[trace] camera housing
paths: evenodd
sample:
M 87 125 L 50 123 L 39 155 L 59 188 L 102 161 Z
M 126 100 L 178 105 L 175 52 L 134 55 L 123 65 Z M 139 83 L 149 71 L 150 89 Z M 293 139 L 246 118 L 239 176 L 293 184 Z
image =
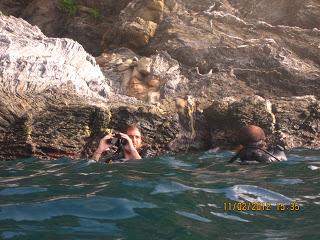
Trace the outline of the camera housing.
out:
M 116 134 L 114 134 L 112 138 L 106 140 L 107 144 L 117 146 L 115 147 L 119 147 L 123 145 L 126 145 L 128 141 L 126 139 L 122 138 L 120 134 L 118 133 Z

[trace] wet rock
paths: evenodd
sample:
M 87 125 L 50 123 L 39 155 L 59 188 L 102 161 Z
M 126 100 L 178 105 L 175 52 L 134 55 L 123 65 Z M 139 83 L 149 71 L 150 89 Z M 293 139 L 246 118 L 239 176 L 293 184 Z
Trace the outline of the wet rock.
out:
M 257 96 L 252 97 L 237 98 L 227 98 L 220 101 L 216 101 L 209 107 L 204 110 L 205 117 L 208 120 L 211 131 L 212 146 L 235 146 L 237 133 L 241 127 L 249 124 L 253 124 L 262 127 L 265 131 L 268 138 L 268 142 L 273 145 L 280 144 L 290 148 L 300 147 L 319 148 L 319 126 L 320 122 L 319 107 L 319 100 L 313 96 L 308 96 L 288 98 L 278 98 L 267 100 Z M 306 116 L 304 114 L 306 110 L 312 114 Z
M 160 110 L 134 102 L 130 104 L 128 100 L 124 101 L 120 104 L 121 98 L 118 99 L 118 104 L 111 104 L 103 100 L 93 98 L 83 101 L 83 97 L 67 93 L 63 93 L 59 88 L 55 91 L 51 90 L 35 95 L 20 94 L 19 96 L 3 93 L 0 102 L 0 160 L 7 160 L 30 157 L 32 156 L 47 159 L 54 159 L 65 157 L 76 159 L 91 157 L 101 138 L 106 134 L 106 130 L 113 129 L 116 131 L 124 131 L 126 124 L 136 122 L 140 123 L 147 148 L 158 154 L 176 150 L 168 147 L 170 142 L 174 139 L 179 130 L 179 124 L 174 113 L 168 113 L 164 114 Z M 9 105 L 8 102 L 14 100 L 16 105 Z
M 284 142 L 289 148 L 300 147 L 302 146 L 310 148 L 319 148 L 320 137 L 319 133 L 320 133 L 320 104 L 319 100 L 315 97 L 310 95 L 311 96 L 306 96 L 287 98 L 279 98 L 271 101 L 274 103 L 274 111 L 276 118 L 276 127 L 282 142 Z
M 205 116 L 210 125 L 211 136 L 212 146 L 214 147 L 224 145 L 229 146 L 229 147 L 236 143 L 237 133 L 241 127 L 251 124 L 259 126 L 265 130 L 267 135 L 272 133 L 273 125 L 274 124 L 272 115 L 269 111 L 268 106 L 268 101 L 258 96 L 251 96 L 253 97 L 235 98 L 225 98 L 220 101 L 214 101 L 212 105 L 204 110 Z

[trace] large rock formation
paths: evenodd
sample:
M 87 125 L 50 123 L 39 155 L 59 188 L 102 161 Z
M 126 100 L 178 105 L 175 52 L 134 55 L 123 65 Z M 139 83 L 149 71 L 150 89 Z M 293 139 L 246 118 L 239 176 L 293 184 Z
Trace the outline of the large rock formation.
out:
M 71 38 L 78 41 L 87 51 L 96 56 L 101 54 L 102 49 L 100 45 L 103 35 L 107 28 L 114 25 L 114 22 L 120 12 L 131 0 L 109 0 L 83 1 L 73 0 L 69 1 L 55 0 L 38 0 L 26 1 L 26 0 L 10 1 L 4 0 L 0 2 L 0 10 L 2 10 L 4 14 L 23 18 L 33 25 L 37 25 L 46 36 L 53 37 L 64 37 Z
M 248 20 L 254 22 L 258 20 L 264 21 L 269 23 L 273 25 L 284 25 L 293 27 L 310 28 L 308 29 L 317 28 L 320 26 L 320 14 L 319 1 L 315 0 L 307 0 L 303 1 L 297 0 L 264 0 L 252 1 L 248 0 L 244 1 L 240 0 L 232 0 L 228 1 L 238 10 L 238 15 Z
M 84 96 L 97 96 L 98 94 L 106 96 L 110 93 L 110 89 L 103 75 L 93 57 L 86 52 L 80 44 L 70 39 L 47 38 L 36 26 L 32 26 L 23 20 L 12 17 L 1 16 L 0 21 L 0 60 L 0 73 L 1 91 L 8 91 L 14 94 L 22 94 L 26 92 L 30 92 L 34 94 L 53 88 L 61 89 L 65 88 L 70 91 L 74 91 L 78 94 Z
M 46 38 L 38 28 L 29 24 L 23 20 L 5 16 L 0 16 L 0 81 L 1 85 L 0 112 L 0 159 L 34 156 L 53 158 L 65 156 L 80 158 L 90 156 L 92 149 L 108 128 L 121 130 L 127 121 L 135 121 L 139 120 L 142 124 L 142 130 L 151 148 L 157 152 L 169 151 L 168 144 L 178 131 L 178 119 L 170 113 L 166 115 L 156 107 L 137 102 L 134 98 L 114 96 L 109 84 L 109 80 L 104 77 L 92 56 L 85 52 L 81 45 L 70 39 Z M 160 132 L 163 136 L 159 142 L 154 136 Z M 110 102 L 115 102 L 111 106 Z
M 225 98 L 220 101 L 216 101 L 209 107 L 205 109 L 205 116 L 207 117 L 211 132 L 212 142 L 216 145 L 229 145 L 231 146 L 235 144 L 237 135 L 235 133 L 240 128 L 245 125 L 254 123 L 262 127 L 267 134 L 269 142 L 276 142 L 289 148 L 302 147 L 315 148 L 319 148 L 320 140 L 320 108 L 320 101 L 313 96 L 275 98 L 271 100 L 266 100 L 258 96 L 235 98 Z
M 75 158 L 87 157 L 108 128 L 121 130 L 126 122 L 140 122 L 149 147 L 157 153 L 205 149 L 217 146 L 231 147 L 235 144 L 235 134 L 240 127 L 246 124 L 257 124 L 265 129 L 270 143 L 281 143 L 289 147 L 301 147 L 320 148 L 320 116 L 319 112 L 320 80 L 319 6 L 315 0 L 301 1 L 284 0 L 280 1 L 255 0 L 251 1 L 225 0 L 214 1 L 204 0 L 140 0 L 70 1 L 68 6 L 57 0 L 9 1 L 0 1 L 0 11 L 22 17 L 40 28 L 13 17 L 0 16 L 0 159 L 34 156 L 53 158 L 68 156 Z M 105 49 L 99 57 L 93 58 L 76 42 L 69 39 L 52 37 L 70 37 L 80 42 L 91 54 L 98 55 Z M 43 35 L 39 28 L 48 36 Z
M 121 11 L 118 22 L 116 22 L 115 26 L 111 26 L 105 34 L 103 39 L 105 47 L 111 47 L 108 45 L 112 45 L 116 46 L 120 44 L 124 44 L 124 46 L 135 48 L 140 48 L 146 46 L 149 42 L 151 38 L 155 36 L 158 24 L 162 18 L 163 14 L 164 6 L 164 0 L 135 0 L 130 2 L 126 8 Z
M 181 6 L 175 13 L 168 11 L 167 16 L 158 26 L 158 33 L 152 38 L 149 46 L 141 51 L 145 54 L 150 54 L 160 50 L 165 50 L 176 60 L 192 68 L 198 68 L 201 73 L 207 73 L 211 70 L 215 72 L 232 72 L 234 78 L 245 83 L 257 94 L 265 96 L 288 96 L 312 94 L 319 96 L 320 92 L 319 84 L 320 74 L 319 68 L 320 50 L 319 45 L 320 29 L 314 28 L 319 22 L 319 17 L 306 28 L 295 27 L 280 25 L 273 25 L 276 21 L 269 23 L 261 21 L 259 19 L 247 21 L 243 16 L 247 16 L 251 11 L 244 12 L 245 6 L 251 6 L 256 10 L 255 6 L 269 3 L 269 1 L 235 1 L 229 1 L 235 5 L 230 5 L 228 1 L 201 1 L 202 4 L 195 8 L 193 1 L 187 1 L 189 5 Z M 267 18 L 272 14 L 271 10 L 260 16 Z M 280 1 L 279 5 L 285 2 L 287 7 L 293 1 Z M 300 8 L 306 7 L 306 3 L 300 1 Z M 313 8 L 320 10 L 319 6 L 314 3 Z M 278 14 L 284 18 L 289 15 Z M 295 17 L 292 12 L 289 17 Z

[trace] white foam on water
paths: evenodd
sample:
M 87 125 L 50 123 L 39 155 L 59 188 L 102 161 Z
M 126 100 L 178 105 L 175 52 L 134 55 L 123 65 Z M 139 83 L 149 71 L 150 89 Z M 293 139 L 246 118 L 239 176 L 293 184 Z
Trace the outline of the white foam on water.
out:
M 320 196 L 318 195 L 316 196 L 304 196 L 304 198 L 308 199 L 312 199 L 313 200 L 319 198 L 320 198 Z
M 202 222 L 208 223 L 212 221 L 211 220 L 200 216 L 196 214 L 188 212 L 182 211 L 174 211 L 178 214 L 188 218 Z
M 179 193 L 190 190 L 199 190 L 196 188 L 188 186 L 175 182 L 167 182 L 165 183 L 161 183 L 156 186 L 153 192 L 151 192 L 152 195 L 156 194 L 165 193 Z
M 271 205 L 275 205 L 280 202 L 286 204 L 290 204 L 294 200 L 281 194 L 273 191 L 256 186 L 250 185 L 236 185 L 232 187 L 231 187 L 226 190 L 226 197 L 232 200 L 242 202 L 242 201 L 255 202 L 259 202 L 270 203 Z
M 222 213 L 210 212 L 212 214 L 219 217 L 231 220 L 234 220 L 242 222 L 250 222 L 250 221 L 239 217 L 234 215 L 230 215 L 226 213 Z
M 318 170 L 320 167 L 314 166 L 315 165 L 312 165 L 308 166 L 309 169 L 314 170 Z
M 210 207 L 219 208 L 221 208 L 215 204 L 211 203 L 206 204 Z
M 174 182 L 164 182 L 166 183 L 161 183 L 156 186 L 154 190 L 154 191 L 151 192 L 152 195 L 156 194 L 167 193 L 179 193 L 187 191 L 201 191 L 209 193 L 218 193 L 222 192 L 220 190 L 205 188 L 201 188 L 191 187 L 180 183 Z

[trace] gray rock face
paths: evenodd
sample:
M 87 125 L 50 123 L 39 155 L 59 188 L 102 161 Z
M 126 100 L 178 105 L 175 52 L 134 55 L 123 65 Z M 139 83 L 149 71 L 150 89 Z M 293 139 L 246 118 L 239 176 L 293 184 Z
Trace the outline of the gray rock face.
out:
M 236 8 L 238 9 L 238 15 L 250 21 L 254 21 L 259 20 L 267 22 L 274 25 L 285 25 L 294 27 L 295 26 L 303 28 L 307 28 L 312 29 L 320 26 L 320 12 L 319 1 L 315 0 L 307 0 L 303 1 L 297 0 L 253 0 L 255 1 L 249 0 L 245 1 L 239 0 L 230 0 L 229 2 Z
M 114 98 L 109 85 L 110 80 L 104 77 L 94 58 L 84 50 L 81 45 L 70 39 L 48 38 L 42 34 L 38 27 L 32 26 L 23 20 L 12 17 L 0 16 L 0 155 L 0 160 L 8 160 L 33 156 L 47 158 L 71 157 L 73 158 L 90 157 L 97 144 L 107 129 L 123 130 L 127 120 L 142 122 L 144 137 L 149 140 L 148 146 L 158 153 L 169 150 L 169 142 L 175 138 L 179 125 L 174 112 L 166 113 L 154 106 L 148 106 L 131 98 L 122 97 L 117 94 Z M 160 129 L 162 137 L 160 141 L 156 137 Z M 107 101 L 113 101 L 112 106 Z
M 71 38 L 78 42 L 88 51 L 93 55 L 97 55 L 101 53 L 100 44 L 102 35 L 99 26 L 94 23 L 96 18 L 92 17 L 87 18 L 83 16 L 90 16 L 90 11 L 95 11 L 94 9 L 82 8 L 74 0 L 74 5 L 70 4 L 69 8 L 64 5 L 64 1 L 56 0 L 33 0 L 22 12 L 20 17 L 26 20 L 33 25 L 37 25 L 46 36 L 51 37 Z M 74 14 L 78 13 L 82 16 L 73 16 L 73 10 Z
M 219 101 L 214 101 L 212 105 L 205 109 L 204 113 L 208 121 L 211 133 L 211 139 L 213 146 L 233 146 L 236 142 L 237 132 L 242 126 L 253 123 L 263 128 L 267 134 L 269 143 L 277 143 L 290 148 L 300 147 L 315 148 L 319 148 L 320 138 L 319 134 L 320 130 L 320 116 L 319 107 L 320 101 L 312 95 L 308 96 L 296 97 L 285 97 L 269 100 L 256 96 L 236 98 L 226 98 Z
M 99 67 L 92 56 L 86 52 L 80 44 L 70 39 L 47 38 L 36 26 L 32 26 L 23 20 L 14 17 L 0 16 L 0 79 L 2 91 L 9 91 L 13 93 L 20 93 L 30 92 L 34 94 L 42 92 L 51 88 L 63 89 L 87 97 L 98 97 L 99 95 L 108 96 L 110 89 Z
M 287 146 L 291 148 L 297 147 L 320 148 L 320 100 L 311 95 L 309 96 L 293 97 L 289 98 L 283 97 L 272 100 L 273 107 L 273 111 L 276 117 L 276 127 L 278 131 L 279 135 L 279 139 Z
M 77 43 L 69 39 L 48 38 L 37 28 L 18 18 L 0 16 L 0 159 L 35 156 L 54 158 L 65 156 L 77 158 L 88 157 L 108 128 L 119 129 L 129 120 L 141 122 L 147 144 L 154 152 L 197 150 L 218 146 L 233 146 L 238 129 L 246 124 L 257 124 L 267 132 L 269 143 L 281 143 L 289 147 L 301 147 L 320 148 L 320 119 L 319 108 L 320 86 L 319 4 L 316 0 L 299 1 L 295 0 L 268 1 L 264 0 L 241 1 L 237 0 L 139 0 L 77 1 L 76 13 L 69 16 L 58 0 L 10 1 L 0 1 L 0 9 L 23 17 L 33 24 L 37 24 L 48 36 L 71 36 L 95 54 L 100 52 L 100 37 L 104 35 L 103 44 L 107 52 L 96 58 L 99 68 L 92 57 Z M 100 18 L 92 17 L 92 10 L 100 10 Z
M 10 0 L 2 0 L 0 3 L 0 9 L 4 14 L 8 15 L 10 14 L 16 16 L 20 15 L 21 13 L 27 5 L 27 1 L 23 0 L 12 1 Z
M 108 30 L 106 32 L 103 37 L 103 42 L 104 48 L 110 48 L 110 46 L 118 46 L 120 42 L 124 47 L 125 46 L 132 48 L 140 48 L 146 46 L 149 42 L 151 38 L 155 35 L 157 28 L 157 24 L 161 19 L 163 14 L 164 4 L 164 0 L 133 0 L 123 9 L 119 15 L 119 17 L 113 26 L 109 26 Z
M 311 23 L 304 22 L 293 13 L 286 13 L 284 9 L 289 9 L 293 1 L 272 1 L 272 6 L 275 10 L 279 6 L 278 13 L 273 12 L 266 6 L 270 1 L 200 1 L 196 7 L 194 1 L 184 1 L 185 5 L 180 1 L 176 1 L 178 5 L 178 10 L 174 12 L 167 9 L 164 19 L 158 26 L 157 34 L 151 40 L 148 48 L 142 50 L 146 55 L 161 50 L 167 51 L 172 57 L 188 67 L 198 68 L 201 73 L 207 73 L 211 70 L 215 72 L 232 72 L 235 79 L 239 82 L 244 82 L 254 93 L 265 96 L 291 96 L 312 94 L 319 97 L 320 91 L 320 64 L 319 60 L 320 52 L 319 44 L 320 32 L 315 26 L 320 26 L 318 17 Z M 315 12 L 320 11 L 320 6 L 314 3 L 310 5 L 303 1 L 299 1 L 298 8 L 293 8 L 300 12 L 310 8 Z M 287 18 L 295 19 L 296 23 L 292 22 L 287 25 L 282 25 Z M 274 19 L 272 13 L 282 17 L 282 21 Z M 260 8 L 265 10 L 259 12 Z M 260 20 L 270 21 L 268 23 Z M 228 87 L 224 83 L 223 87 Z
M 109 54 L 105 53 L 96 60 L 100 65 L 101 69 L 105 76 L 109 79 L 112 90 L 117 93 L 126 95 L 130 91 L 128 84 L 124 84 L 125 81 L 130 81 L 130 79 L 126 80 L 128 71 L 130 72 L 130 76 L 136 74 L 131 70 L 127 70 L 135 65 L 138 70 L 133 71 L 140 71 L 140 78 L 146 78 L 145 76 L 149 74 L 160 79 L 160 87 L 161 99 L 173 97 L 186 92 L 187 78 L 182 74 L 179 62 L 173 59 L 165 52 L 160 52 L 147 58 L 149 62 L 148 71 L 143 73 L 144 70 L 138 67 L 146 63 L 143 60 L 144 58 L 136 54 L 132 51 L 126 48 L 122 48 Z M 136 60 L 136 64 L 131 62 Z M 127 63 L 129 60 L 130 64 Z
M 76 1 L 44 0 L 18 0 L 14 1 L 8 0 L 0 0 L 0 10 L 2 10 L 5 15 L 13 15 L 16 17 L 21 17 L 33 25 L 37 25 L 45 35 L 49 37 L 70 38 L 75 40 L 81 44 L 88 52 L 95 56 L 101 55 L 101 49 L 100 45 L 103 34 L 108 26 L 113 27 L 113 21 L 120 12 L 131 0 L 97 0 L 93 1 L 88 0 Z M 70 4 L 64 4 L 64 2 L 69 3 Z

